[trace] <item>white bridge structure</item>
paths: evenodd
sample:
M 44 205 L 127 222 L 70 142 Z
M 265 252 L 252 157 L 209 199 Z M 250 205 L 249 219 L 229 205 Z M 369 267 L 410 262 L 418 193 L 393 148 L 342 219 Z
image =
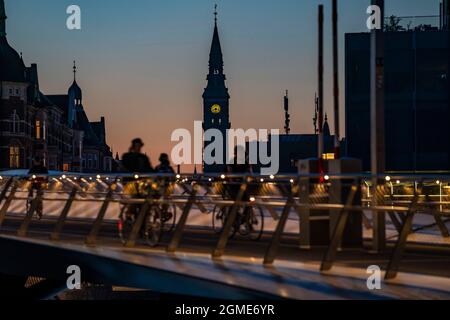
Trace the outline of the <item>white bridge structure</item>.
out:
M 214 298 L 243 299 L 263 298 L 280 299 L 356 299 L 450 298 L 450 240 L 448 231 L 450 211 L 450 176 L 409 176 L 397 175 L 377 177 L 380 182 L 375 193 L 371 185 L 374 177 L 361 175 L 320 176 L 316 175 L 273 176 L 213 175 L 97 175 L 85 175 L 53 172 L 46 177 L 29 177 L 20 172 L 5 172 L 0 179 L 0 248 L 2 255 L 0 274 L 22 279 L 27 283 L 34 279 L 34 285 L 23 290 L 37 297 L 45 297 L 65 287 L 67 266 L 77 265 L 82 269 L 83 282 L 150 290 L 172 294 Z M 385 214 L 389 221 L 386 232 L 387 248 L 383 253 L 373 253 L 371 245 L 373 215 Z M 369 266 L 380 266 L 385 279 L 381 290 L 370 290 L 367 285 Z M 128 214 L 133 217 L 126 233 L 122 230 Z M 148 232 L 154 236 L 152 243 L 148 238 Z M 322 244 L 317 238 L 326 239 Z M 378 199 L 373 206 L 374 195 Z

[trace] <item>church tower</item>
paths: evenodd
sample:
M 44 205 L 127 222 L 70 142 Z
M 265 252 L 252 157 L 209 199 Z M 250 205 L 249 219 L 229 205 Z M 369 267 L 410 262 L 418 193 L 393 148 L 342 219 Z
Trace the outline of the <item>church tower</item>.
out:
M 211 129 L 216 129 L 220 131 L 224 139 L 223 144 L 223 164 L 210 165 L 204 164 L 204 173 L 222 173 L 226 168 L 226 137 L 227 130 L 231 128 L 231 124 L 229 118 L 229 102 L 230 96 L 228 92 L 228 89 L 225 84 L 226 77 L 224 73 L 224 66 L 223 57 L 218 29 L 217 18 L 217 5 L 214 15 L 215 15 L 214 31 L 210 53 L 209 62 L 209 73 L 207 77 L 207 86 L 204 91 L 203 97 L 204 107 L 204 117 L 203 128 L 205 131 Z M 206 148 L 210 142 L 205 142 L 204 148 Z

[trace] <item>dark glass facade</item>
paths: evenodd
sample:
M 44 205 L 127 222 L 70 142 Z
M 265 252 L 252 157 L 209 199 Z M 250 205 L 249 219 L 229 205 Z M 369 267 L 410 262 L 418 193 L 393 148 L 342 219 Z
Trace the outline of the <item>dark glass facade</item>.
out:
M 423 31 L 385 32 L 385 114 L 386 146 L 386 170 L 391 171 L 450 171 L 450 92 L 448 79 L 449 73 L 449 32 L 437 30 Z M 366 33 L 346 34 L 346 126 L 347 152 L 349 156 L 362 159 L 365 172 L 370 170 L 370 34 Z

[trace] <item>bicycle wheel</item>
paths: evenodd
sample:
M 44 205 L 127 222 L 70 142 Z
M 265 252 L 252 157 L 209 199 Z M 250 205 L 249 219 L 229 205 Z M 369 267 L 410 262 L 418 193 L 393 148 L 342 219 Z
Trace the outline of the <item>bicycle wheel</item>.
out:
M 246 210 L 250 211 L 246 215 L 242 217 L 239 229 L 239 235 L 250 238 L 252 240 L 256 241 L 260 240 L 263 234 L 264 230 L 264 216 L 263 211 L 260 207 L 254 208 L 255 207 L 250 207 Z
M 144 233 L 143 237 L 148 246 L 152 247 L 156 247 L 159 243 L 162 235 L 163 228 L 158 209 L 153 207 L 149 211 L 148 215 L 146 216 L 144 229 Z
M 176 205 L 173 205 L 169 207 L 165 214 L 166 216 L 164 219 L 164 232 L 171 232 L 175 229 L 177 216 L 177 209 Z
M 120 215 L 119 213 L 118 230 L 119 237 L 123 245 L 127 243 L 135 222 L 135 215 L 131 214 L 127 211 L 127 207 L 128 206 L 124 205 L 121 210 Z

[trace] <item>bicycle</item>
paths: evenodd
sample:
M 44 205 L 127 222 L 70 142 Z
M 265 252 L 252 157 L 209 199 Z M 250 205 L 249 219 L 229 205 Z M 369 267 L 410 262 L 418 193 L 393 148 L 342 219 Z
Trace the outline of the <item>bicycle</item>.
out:
M 175 205 L 170 206 L 164 205 L 150 205 L 147 212 L 142 226 L 140 232 L 140 236 L 148 246 L 155 247 L 159 244 L 164 232 L 170 233 L 175 228 L 177 216 L 177 209 Z M 122 206 L 119 216 L 118 229 L 120 239 L 123 245 L 127 243 L 140 211 L 144 205 L 127 204 Z M 168 210 L 171 206 L 172 211 Z
M 264 231 L 264 216 L 262 208 L 259 207 L 255 208 L 252 206 L 246 206 L 243 210 L 239 208 L 229 236 L 230 240 L 238 234 L 243 237 L 247 237 L 254 241 L 260 240 Z M 231 213 L 232 207 L 225 208 L 217 206 L 215 206 L 212 213 L 212 225 L 214 232 L 219 234 L 223 232 L 223 229 L 230 213 Z

